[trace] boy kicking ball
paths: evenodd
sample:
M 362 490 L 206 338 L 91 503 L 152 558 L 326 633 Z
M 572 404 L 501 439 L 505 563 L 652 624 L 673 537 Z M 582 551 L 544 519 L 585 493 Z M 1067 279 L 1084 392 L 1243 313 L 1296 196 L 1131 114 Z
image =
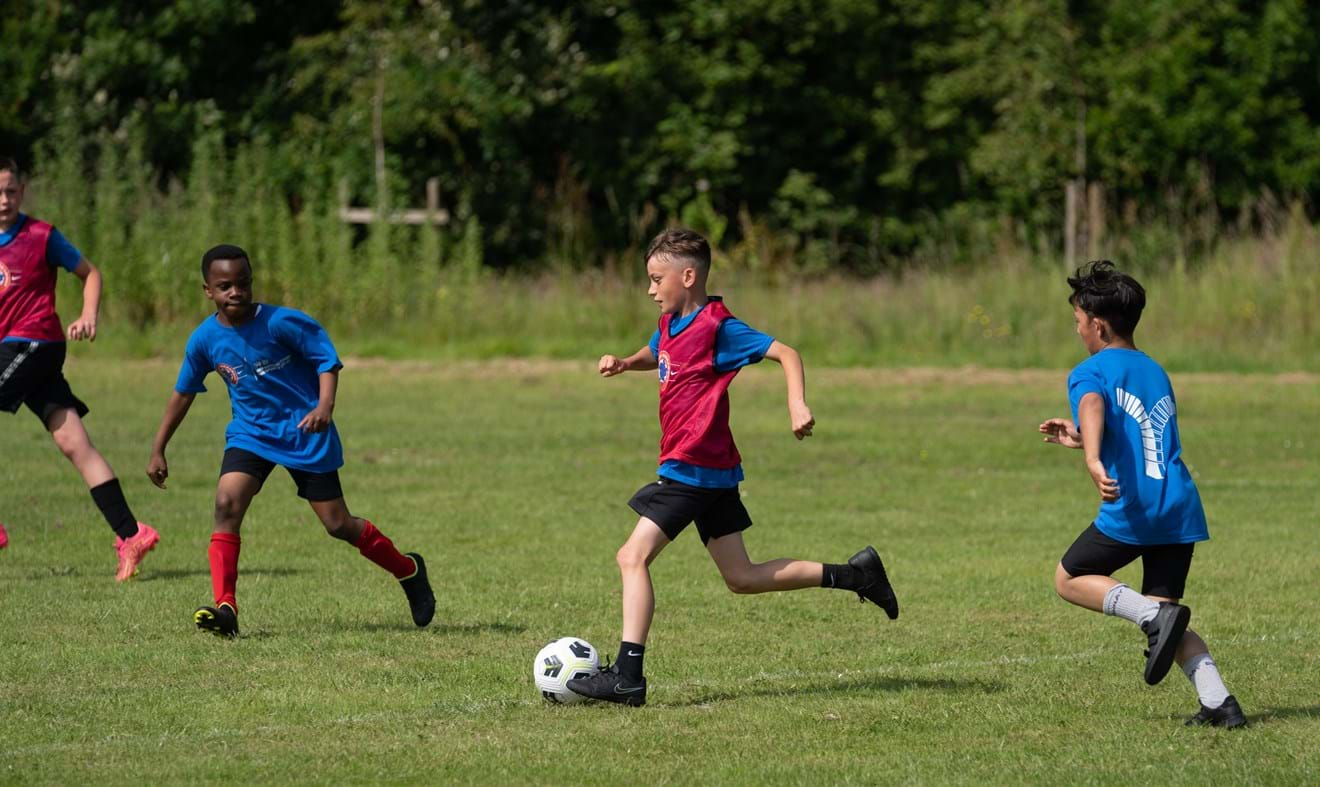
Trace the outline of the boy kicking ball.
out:
M 740 457 L 729 428 L 728 387 L 741 367 L 768 358 L 782 365 L 786 379 L 791 430 L 798 440 L 811 436 L 815 421 L 805 401 L 805 376 L 798 352 L 734 318 L 719 297 L 706 294 L 711 255 L 706 240 L 691 230 L 669 230 L 653 239 L 646 256 L 650 295 L 661 308 L 659 327 L 648 344 L 626 359 L 607 354 L 599 360 L 599 374 L 608 378 L 626 371 L 658 371 L 662 437 L 657 481 L 641 488 L 629 503 L 640 519 L 616 557 L 622 576 L 623 632 L 615 665 L 590 677 L 567 681 L 568 689 L 585 696 L 633 706 L 645 704 L 647 683 L 642 671 L 645 646 L 654 611 L 654 595 L 648 566 L 692 522 L 730 590 L 741 594 L 823 587 L 852 591 L 883 608 L 891 620 L 898 616 L 898 603 L 878 554 L 870 545 L 841 565 L 789 559 L 752 563 L 744 546 L 742 532 L 753 524 L 739 497 L 738 484 L 743 478 Z
M 169 473 L 164 449 L 188 411 L 197 393 L 205 392 L 204 377 L 214 370 L 228 386 L 232 412 L 216 495 L 213 533 L 208 553 L 216 605 L 200 607 L 193 615 L 197 628 L 228 638 L 239 635 L 236 589 L 241 523 L 251 502 L 276 464 L 284 466 L 330 535 L 347 542 L 400 581 L 417 627 L 427 626 L 434 615 L 435 601 L 422 557 L 415 553 L 402 554 L 370 521 L 353 516 L 345 504 L 337 470 L 343 463 L 340 440 L 332 419 L 341 362 L 323 327 L 302 311 L 253 302 L 252 267 L 247 253 L 237 246 L 221 245 L 206 251 L 201 266 L 206 296 L 216 304 L 217 312 L 201 324 L 190 337 L 176 385 L 167 404 L 147 468 L 149 479 L 163 490 Z
M 1087 264 L 1068 279 L 1077 332 L 1091 356 L 1072 371 L 1067 384 L 1074 419 L 1051 418 L 1038 427 L 1046 442 L 1084 450 L 1085 464 L 1102 498 L 1098 516 L 1065 553 L 1054 577 L 1058 595 L 1076 605 L 1137 623 L 1149 638 L 1144 680 L 1153 686 L 1162 680 L 1175 660 L 1191 681 L 1199 697 L 1200 709 L 1186 724 L 1234 728 L 1248 723 L 1236 699 L 1229 695 L 1204 641 L 1188 627 L 1191 611 L 1180 603 L 1196 542 L 1209 538 L 1199 493 L 1182 459 L 1174 393 L 1163 367 L 1135 347 L 1132 337 L 1145 305 L 1144 288 L 1105 260 Z M 1144 565 L 1141 593 L 1109 576 L 1139 557 Z

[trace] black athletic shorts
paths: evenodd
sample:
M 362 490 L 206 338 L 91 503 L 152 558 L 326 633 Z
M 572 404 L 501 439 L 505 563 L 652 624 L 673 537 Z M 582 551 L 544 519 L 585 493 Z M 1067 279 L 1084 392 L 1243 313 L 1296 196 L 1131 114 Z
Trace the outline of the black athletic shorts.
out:
M 752 525 L 750 517 L 742 503 L 738 488 L 706 488 L 687 485 L 664 477 L 637 490 L 628 505 L 640 515 L 657 523 L 668 538 L 672 541 L 694 520 L 703 544 L 712 539 L 743 531 Z
M 1135 545 L 1120 542 L 1105 535 L 1092 523 L 1069 548 L 1061 560 L 1064 570 L 1071 576 L 1097 575 L 1110 576 L 1139 557 L 1142 559 L 1143 573 L 1141 594 L 1176 599 L 1183 597 L 1195 544 Z
M 337 470 L 326 473 L 319 473 L 294 469 L 285 467 L 297 487 L 298 496 L 313 502 L 333 500 L 344 497 Z M 231 447 L 225 451 L 220 472 L 221 476 L 233 472 L 241 472 L 257 479 L 263 484 L 277 464 L 244 449 Z
M 43 426 L 47 425 L 51 416 L 57 411 L 68 408 L 75 409 L 81 418 L 89 412 L 87 405 L 74 395 L 62 371 L 66 355 L 66 345 L 63 341 L 46 343 L 25 341 L 0 343 L 0 410 L 13 413 L 24 404 L 41 419 Z

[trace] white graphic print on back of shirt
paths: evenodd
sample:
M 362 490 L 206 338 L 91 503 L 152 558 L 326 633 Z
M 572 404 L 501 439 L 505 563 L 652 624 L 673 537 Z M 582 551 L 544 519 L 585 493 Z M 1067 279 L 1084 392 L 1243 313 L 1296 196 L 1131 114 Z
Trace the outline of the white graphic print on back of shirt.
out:
M 1175 406 L 1170 396 L 1165 396 L 1148 412 L 1139 398 L 1121 388 L 1116 388 L 1116 402 L 1121 408 L 1137 421 L 1141 434 L 1146 476 L 1159 480 L 1165 477 L 1164 433 L 1169 422 L 1173 420 L 1175 413 Z

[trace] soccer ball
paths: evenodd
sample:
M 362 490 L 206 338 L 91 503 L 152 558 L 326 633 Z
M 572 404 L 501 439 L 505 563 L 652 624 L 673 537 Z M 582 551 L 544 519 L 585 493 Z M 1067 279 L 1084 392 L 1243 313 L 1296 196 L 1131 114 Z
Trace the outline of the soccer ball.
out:
M 574 704 L 588 699 L 569 690 L 565 684 L 571 679 L 588 677 L 600 671 L 599 657 L 596 649 L 582 638 L 566 637 L 551 641 L 537 653 L 533 666 L 533 674 L 535 685 L 545 699 L 551 702 L 562 704 Z

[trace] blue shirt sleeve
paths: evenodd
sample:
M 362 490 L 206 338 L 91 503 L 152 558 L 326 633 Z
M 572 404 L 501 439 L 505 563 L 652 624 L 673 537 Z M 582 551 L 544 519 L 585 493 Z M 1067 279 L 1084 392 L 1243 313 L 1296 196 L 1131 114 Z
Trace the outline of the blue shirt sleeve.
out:
M 652 353 L 653 357 L 658 359 L 659 355 L 660 332 L 658 328 L 653 334 L 649 342 L 649 346 Z
M 70 272 L 74 271 L 82 259 L 82 253 L 61 234 L 59 230 L 52 227 L 47 243 L 46 256 L 49 263 L 61 267 Z
M 175 391 L 182 394 L 190 394 L 203 393 L 207 390 L 203 382 L 206 375 L 210 372 L 212 365 L 209 360 L 204 341 L 201 337 L 199 329 L 190 337 L 185 350 L 184 357 L 175 386 Z
M 315 366 L 318 375 L 340 369 L 343 365 L 326 331 L 315 319 L 304 313 L 294 309 L 284 308 L 270 322 L 269 329 L 274 337 L 283 344 L 293 349 Z
M 1079 429 L 1078 410 L 1081 399 L 1088 393 L 1096 393 L 1103 398 L 1105 391 L 1104 382 L 1096 370 L 1083 363 L 1070 373 L 1068 380 L 1068 393 L 1074 425 Z
M 719 372 L 727 372 L 760 362 L 774 341 L 773 337 L 755 330 L 737 318 L 731 318 L 722 322 L 717 332 L 714 365 Z

